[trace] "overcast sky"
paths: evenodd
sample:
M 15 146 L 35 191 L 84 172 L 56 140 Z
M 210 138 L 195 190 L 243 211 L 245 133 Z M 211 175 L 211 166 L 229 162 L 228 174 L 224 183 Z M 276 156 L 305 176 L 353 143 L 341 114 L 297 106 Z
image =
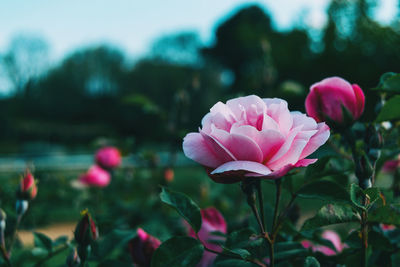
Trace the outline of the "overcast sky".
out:
M 154 39 L 164 34 L 172 33 L 183 30 L 193 30 L 199 33 L 203 41 L 210 42 L 216 25 L 243 4 L 258 3 L 271 13 L 277 28 L 286 29 L 299 19 L 299 14 L 305 14 L 305 21 L 309 26 L 322 27 L 326 20 L 324 12 L 330 0 L 260 0 L 251 2 L 244 0 L 106 0 L 0 0 L 0 53 L 5 51 L 13 35 L 20 33 L 27 33 L 40 35 L 48 41 L 51 47 L 51 54 L 54 59 L 60 59 L 67 53 L 80 46 L 106 42 L 117 45 L 130 56 L 135 57 L 145 53 Z M 389 21 L 395 13 L 396 0 L 382 0 L 382 5 L 377 15 L 383 22 Z

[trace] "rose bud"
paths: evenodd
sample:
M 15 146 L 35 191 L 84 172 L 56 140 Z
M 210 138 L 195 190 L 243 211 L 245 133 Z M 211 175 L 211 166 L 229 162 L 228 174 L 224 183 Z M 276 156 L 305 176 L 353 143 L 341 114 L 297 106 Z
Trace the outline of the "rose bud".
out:
M 219 232 L 223 234 L 227 234 L 227 225 L 225 220 L 221 213 L 214 207 L 203 209 L 201 211 L 202 221 L 202 225 L 200 230 L 198 234 L 199 239 L 207 248 L 220 252 L 222 251 L 222 247 L 212 242 L 214 240 L 223 241 L 226 239 L 218 235 L 213 234 L 213 232 Z M 205 251 L 201 260 L 197 266 L 202 267 L 211 266 L 217 256 L 217 254 Z M 194 238 L 198 238 L 195 232 L 188 224 L 185 224 L 189 231 L 188 235 Z
M 328 256 L 332 256 L 337 254 L 343 251 L 343 250 L 346 246 L 347 245 L 343 244 L 339 236 L 336 232 L 329 230 L 327 230 L 322 233 L 322 238 L 331 242 L 334 246 L 335 250 L 329 247 L 321 245 L 316 245 L 311 242 L 307 240 L 304 240 L 300 243 L 302 244 L 304 248 L 309 248 L 314 252 L 320 252 L 325 255 Z
M 33 176 L 29 170 L 27 170 L 25 175 L 24 176 L 21 181 L 19 190 L 17 192 L 17 198 L 23 200 L 32 200 L 36 197 L 37 193 L 37 188 L 36 181 Z
M 96 152 L 95 159 L 97 164 L 103 168 L 108 170 L 113 169 L 121 165 L 121 161 L 122 161 L 120 152 L 117 148 L 109 146 L 110 147 L 104 147 L 100 149 Z
M 83 184 L 87 186 L 101 187 L 105 187 L 109 184 L 111 180 L 111 176 L 107 171 L 96 165 L 92 165 L 89 169 L 87 173 L 80 176 L 79 181 Z
M 97 239 L 99 235 L 98 230 L 90 214 L 87 209 L 81 212 L 82 217 L 80 221 L 78 223 L 75 229 L 74 234 L 75 241 L 81 246 L 84 247 L 88 246 L 93 241 Z
M 212 180 L 221 183 L 233 183 L 246 180 L 250 177 L 258 177 L 262 179 L 276 179 L 282 177 L 293 168 L 306 166 L 315 162 L 318 159 L 310 159 L 306 158 L 326 142 L 330 134 L 329 128 L 324 122 L 318 123 L 312 118 L 298 112 L 290 112 L 286 101 L 276 98 L 268 98 L 262 99 L 254 95 L 229 100 L 226 104 L 219 102 L 212 107 L 202 120 L 202 127 L 199 132 L 187 134 L 183 141 L 183 149 L 186 156 L 204 166 Z
M 146 267 L 150 266 L 153 253 L 161 244 L 160 240 L 150 235 L 140 228 L 137 228 L 137 236 L 129 242 L 129 249 L 133 262 L 139 266 Z
M 165 181 L 169 183 L 173 181 L 174 179 L 174 170 L 171 168 L 166 168 L 164 171 L 164 177 Z
M 363 112 L 365 103 L 365 97 L 361 88 L 356 84 L 352 84 L 352 85 L 342 78 L 336 77 L 331 77 L 314 84 L 311 87 L 305 103 L 307 114 L 318 122 L 327 121 L 330 126 L 347 126 L 351 124 L 361 116 Z

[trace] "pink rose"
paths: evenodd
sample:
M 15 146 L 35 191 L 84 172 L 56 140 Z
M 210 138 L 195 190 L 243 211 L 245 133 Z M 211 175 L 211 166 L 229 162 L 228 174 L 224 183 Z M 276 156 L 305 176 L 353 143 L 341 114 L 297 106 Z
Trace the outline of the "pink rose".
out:
M 382 224 L 384 223 L 380 224 L 380 228 L 385 232 L 387 231 L 391 231 L 397 228 L 396 227 L 395 225 L 387 224 Z
M 187 157 L 205 166 L 210 176 L 214 181 L 222 183 L 234 183 L 249 177 L 258 177 L 268 179 L 275 179 L 284 176 L 287 172 L 296 167 L 307 166 L 317 160 L 305 158 L 326 142 L 330 135 L 329 128 L 325 123 L 316 123 L 314 119 L 299 112 L 289 112 L 287 102 L 281 99 L 262 99 L 254 95 L 229 100 L 226 104 L 219 102 L 212 107 L 209 113 L 205 115 L 202 121 L 202 127 L 198 133 L 188 133 L 183 142 L 183 150 Z
M 121 155 L 118 149 L 114 147 L 108 146 L 110 147 L 104 147 L 98 150 L 96 153 L 95 157 L 96 163 L 105 169 L 112 169 L 117 167 L 120 166 L 121 162 Z
M 35 180 L 33 175 L 32 174 L 29 170 L 27 170 L 20 184 L 20 190 L 18 193 L 20 198 L 24 199 L 28 199 L 31 200 L 35 198 L 37 194 L 37 189 L 36 180 Z
M 90 186 L 103 187 L 107 186 L 110 182 L 111 181 L 111 177 L 109 173 L 100 167 L 96 165 L 92 165 L 89 169 L 87 173 L 83 175 L 79 178 L 79 181 L 85 185 Z
M 219 245 L 209 242 L 212 240 L 224 240 L 224 238 L 220 236 L 214 235 L 212 233 L 217 231 L 226 234 L 227 232 L 227 225 L 225 220 L 221 213 L 217 209 L 213 207 L 209 207 L 201 210 L 202 221 L 202 225 L 200 230 L 198 234 L 200 241 L 208 248 L 220 252 L 223 250 Z M 217 256 L 217 254 L 205 251 L 204 250 L 203 256 L 197 267 L 204 267 L 211 266 Z M 189 236 L 197 238 L 196 234 L 192 228 L 187 225 L 189 230 Z
M 159 247 L 161 243 L 158 239 L 150 235 L 140 228 L 137 228 L 137 236 L 130 241 L 128 245 L 129 245 L 129 249 L 132 259 L 134 263 L 140 266 L 146 267 L 150 266 L 153 253 Z
M 324 255 L 331 256 L 335 255 L 343 251 L 343 250 L 346 246 L 342 243 L 340 238 L 338 234 L 336 232 L 329 230 L 327 230 L 322 233 L 322 238 L 327 240 L 331 242 L 335 248 L 335 250 L 334 250 L 329 247 L 321 245 L 316 245 L 311 242 L 307 240 L 304 240 L 300 243 L 302 244 L 304 248 L 309 248 L 314 252 L 320 252 L 324 254 Z
M 331 77 L 314 84 L 311 87 L 305 103 L 307 114 L 312 117 L 318 122 L 330 120 L 339 124 L 343 124 L 344 120 L 342 112 L 342 107 L 346 108 L 347 110 L 352 116 L 354 121 L 360 117 L 364 110 L 365 98 L 363 91 L 356 83 L 352 85 L 342 78 L 336 77 Z

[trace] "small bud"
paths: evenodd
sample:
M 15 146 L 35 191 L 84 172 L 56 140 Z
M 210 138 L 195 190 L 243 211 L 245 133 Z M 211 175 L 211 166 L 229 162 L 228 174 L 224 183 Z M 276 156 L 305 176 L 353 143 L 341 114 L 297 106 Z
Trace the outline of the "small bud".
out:
M 138 228 L 136 237 L 132 239 L 129 243 L 129 249 L 132 259 L 134 263 L 140 266 L 150 266 L 152 256 L 155 250 L 160 246 L 161 242 L 156 238 L 150 235 L 140 228 Z
M 37 183 L 34 177 L 28 169 L 26 173 L 21 181 L 19 190 L 17 192 L 17 196 L 19 199 L 32 200 L 36 197 L 37 193 L 37 187 L 36 183 Z
M 2 233 L 5 229 L 6 227 L 6 214 L 1 208 L 0 211 L 0 230 Z
M 71 251 L 66 260 L 66 266 L 70 267 L 74 267 L 79 266 L 80 262 L 80 259 L 76 250 L 75 249 Z
M 28 200 L 24 200 L 18 199 L 16 202 L 16 211 L 19 216 L 21 216 L 26 213 L 27 209 L 28 211 L 29 204 Z
M 81 212 L 82 218 L 77 225 L 74 233 L 75 241 L 81 246 L 85 247 L 89 245 L 90 245 L 90 243 L 98 238 L 98 230 L 91 216 L 88 211 L 89 210 L 85 210 Z
M 113 169 L 121 165 L 122 160 L 120 152 L 117 148 L 110 146 L 106 147 L 104 147 L 100 149 L 96 152 L 95 159 L 97 164 L 103 168 L 109 170 Z

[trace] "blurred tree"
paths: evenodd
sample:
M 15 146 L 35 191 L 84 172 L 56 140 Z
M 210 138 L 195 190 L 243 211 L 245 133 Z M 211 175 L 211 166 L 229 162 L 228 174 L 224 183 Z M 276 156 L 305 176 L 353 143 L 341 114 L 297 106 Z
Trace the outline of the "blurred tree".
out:
M 11 83 L 14 91 L 16 95 L 20 96 L 26 92 L 27 88 L 31 87 L 33 82 L 42 74 L 46 71 L 49 66 L 49 46 L 43 38 L 32 35 L 19 35 L 14 37 L 11 41 L 7 52 L 1 57 L 1 61 L 6 74 L 6 76 Z
M 204 50 L 206 56 L 210 56 L 222 64 L 226 68 L 233 72 L 234 80 L 232 87 L 233 92 L 253 93 L 262 95 L 266 89 L 270 88 L 275 76 L 275 69 L 272 63 L 271 50 L 271 36 L 273 32 L 270 18 L 259 6 L 249 6 L 240 10 L 234 15 L 219 26 L 216 31 L 216 41 L 215 45 L 208 49 Z
M 161 61 L 172 64 L 183 65 L 199 65 L 201 59 L 199 53 L 201 46 L 200 37 L 194 32 L 181 32 L 183 33 L 173 34 L 161 37 L 160 39 L 156 40 L 152 46 L 150 57 L 155 60 Z

